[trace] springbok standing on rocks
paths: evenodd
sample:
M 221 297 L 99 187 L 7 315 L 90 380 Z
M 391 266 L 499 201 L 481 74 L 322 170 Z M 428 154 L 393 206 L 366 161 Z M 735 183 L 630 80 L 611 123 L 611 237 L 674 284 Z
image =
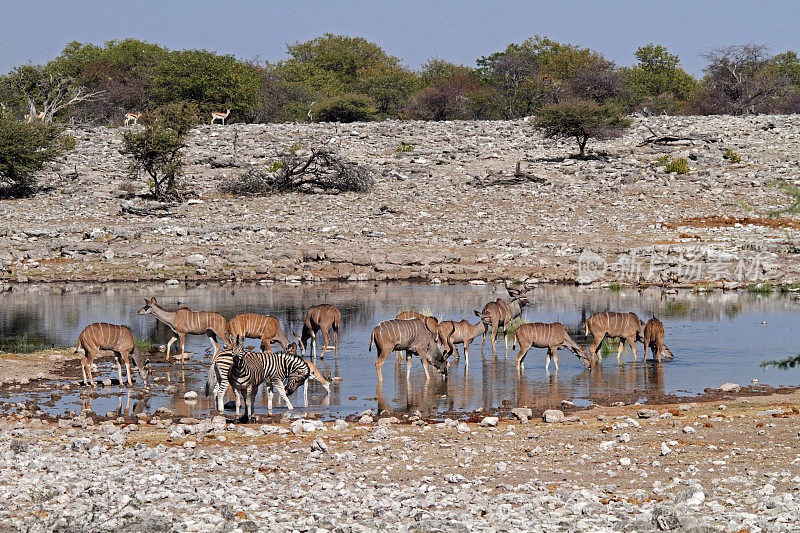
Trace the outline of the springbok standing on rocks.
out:
M 126 113 L 124 123 L 125 126 L 128 126 L 130 122 L 132 122 L 134 126 L 138 124 L 138 118 L 140 118 L 141 114 L 141 113 L 136 114 L 132 113 Z
M 130 358 L 132 357 L 142 380 L 146 383 L 150 368 L 150 363 L 149 359 L 143 361 L 130 329 L 124 326 L 105 323 L 94 323 L 87 326 L 79 335 L 76 349 L 76 353 L 80 353 L 84 356 L 81 363 L 84 385 L 95 386 L 91 367 L 94 359 L 100 350 L 109 350 L 114 352 L 118 372 L 119 384 L 123 383 L 121 370 L 120 359 L 124 362 L 126 370 L 128 387 L 132 386 L 130 371 Z
M 466 319 L 459 322 L 449 321 L 444 321 L 439 324 L 437 328 L 437 339 L 439 343 L 445 346 L 445 356 L 455 353 L 456 357 L 460 357 L 454 344 L 463 344 L 467 368 L 469 364 L 468 348 L 472 341 L 479 335 L 485 334 L 486 330 L 486 325 L 482 320 L 476 324 L 470 324 Z
M 141 315 L 152 314 L 161 322 L 167 325 L 175 334 L 167 344 L 166 357 L 169 362 L 171 346 L 178 339 L 180 344 L 181 354 L 185 357 L 185 338 L 187 334 L 207 335 L 213 347 L 215 357 L 219 353 L 220 349 L 217 338 L 228 344 L 226 334 L 226 323 L 225 318 L 215 312 L 199 311 L 193 311 L 186 307 L 181 307 L 175 311 L 168 311 L 158 305 L 156 298 L 145 299 L 146 304 L 137 313 Z M 181 357 L 181 364 L 183 367 L 184 357 Z
M 593 365 L 603 339 L 607 336 L 620 338 L 620 343 L 618 351 L 618 361 L 620 361 L 626 340 L 634 353 L 634 360 L 638 360 L 635 341 L 643 341 L 645 324 L 638 317 L 635 313 L 599 312 L 589 317 L 586 322 L 586 335 L 591 333 L 593 340 L 589 350 Z
M 522 313 L 522 308 L 530 302 L 523 291 L 511 288 L 507 288 L 511 298 L 507 301 L 499 298 L 496 301 L 487 303 L 481 312 L 474 311 L 475 315 L 478 316 L 485 325 L 488 333 L 489 326 L 491 326 L 491 335 L 492 351 L 493 357 L 496 353 L 496 336 L 501 327 L 505 332 L 510 322 L 516 318 L 520 317 Z M 504 335 L 505 340 L 506 358 L 508 355 L 508 336 Z M 481 349 L 481 354 L 485 345 L 486 333 L 484 333 Z
M 271 342 L 278 342 L 284 350 L 288 350 L 289 346 L 289 341 L 279 325 L 277 318 L 271 316 L 267 316 L 251 313 L 239 314 L 227 323 L 227 332 L 231 340 L 240 335 L 244 338 L 257 339 L 261 339 L 261 351 L 265 350 L 271 353 Z
M 413 311 L 402 311 L 396 317 L 396 319 L 411 319 L 415 318 L 421 320 L 427 329 L 435 338 L 437 334 L 438 321 L 435 317 L 426 315 Z M 395 351 L 396 359 L 399 362 L 399 351 Z
M 215 120 L 220 120 L 222 125 L 224 126 L 225 124 L 225 120 L 229 115 L 231 111 L 232 110 L 228 108 L 225 113 L 219 112 L 213 112 L 211 113 L 212 117 L 210 124 L 213 124 Z
M 557 349 L 566 348 L 572 351 L 580 360 L 585 367 L 590 368 L 590 357 L 568 334 L 564 325 L 558 322 L 550 323 L 543 323 L 537 322 L 522 324 L 516 329 L 512 348 L 519 342 L 520 350 L 516 357 L 516 364 L 518 371 L 524 370 L 524 359 L 531 346 L 538 348 L 547 348 L 546 372 L 549 372 L 549 365 L 552 358 L 555 362 L 556 374 L 559 370 Z
M 647 360 L 647 348 L 651 349 L 654 357 L 660 362 L 662 355 L 666 358 L 671 359 L 674 357 L 672 353 L 663 341 L 665 334 L 665 329 L 662 322 L 657 317 L 652 317 L 645 325 L 643 337 L 644 351 L 643 360 Z
M 324 354 L 330 344 L 330 330 L 333 329 L 334 343 L 334 350 L 335 358 L 338 357 L 338 335 L 341 316 L 341 312 L 336 307 L 326 304 L 314 305 L 307 311 L 301 335 L 293 332 L 293 335 L 299 340 L 299 344 L 301 355 L 305 356 L 307 341 L 311 341 L 312 358 L 316 360 L 316 333 L 321 330 L 324 340 L 324 346 L 321 353 L 320 358 L 324 358 Z
M 374 341 L 378 352 L 375 365 L 378 375 L 379 385 L 383 380 L 381 368 L 386 359 L 392 351 L 402 350 L 406 351 L 407 367 L 407 379 L 409 378 L 412 364 L 411 355 L 416 354 L 420 357 L 426 374 L 426 378 L 430 379 L 428 364 L 432 364 L 443 375 L 447 375 L 447 362 L 438 346 L 434 337 L 419 319 L 395 319 L 382 322 L 372 330 L 369 347 L 370 352 Z

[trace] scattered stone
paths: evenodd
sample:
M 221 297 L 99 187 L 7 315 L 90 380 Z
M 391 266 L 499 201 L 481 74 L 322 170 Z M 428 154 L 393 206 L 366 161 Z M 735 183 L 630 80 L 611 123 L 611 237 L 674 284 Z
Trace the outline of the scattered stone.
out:
M 497 417 L 486 417 L 481 420 L 480 424 L 480 427 L 495 427 L 497 426 L 499 422 L 499 418 Z
M 725 392 L 730 392 L 734 393 L 739 392 L 739 391 L 741 387 L 737 384 L 728 382 L 719 387 L 718 391 Z
M 325 442 L 321 437 L 318 437 L 312 441 L 311 446 L 311 451 L 318 451 L 324 453 L 328 453 L 328 446 Z
M 511 409 L 511 414 L 518 419 L 521 423 L 525 423 L 532 417 L 533 413 L 531 409 L 526 407 L 518 407 Z
M 662 442 L 660 448 L 660 455 L 663 456 L 669 455 L 672 451 L 672 450 L 666 443 Z
M 646 419 L 659 417 L 660 414 L 659 411 L 651 409 L 640 409 L 637 414 L 638 417 L 642 419 Z
M 565 417 L 563 412 L 559 410 L 550 409 L 544 411 L 543 416 L 543 421 L 547 423 L 552 423 L 563 422 Z

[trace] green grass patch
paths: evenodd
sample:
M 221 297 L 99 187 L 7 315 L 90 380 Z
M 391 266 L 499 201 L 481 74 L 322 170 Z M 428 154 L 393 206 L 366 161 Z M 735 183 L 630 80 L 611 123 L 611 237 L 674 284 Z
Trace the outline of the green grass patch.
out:
M 665 169 L 667 173 L 688 174 L 690 170 L 688 162 L 685 158 L 681 158 L 673 160 L 666 164 Z
M 622 283 L 614 281 L 613 281 L 609 283 L 608 283 L 606 287 L 609 291 L 614 292 L 619 292 L 625 287 Z
M 612 354 L 616 354 L 618 352 L 621 340 L 619 338 L 605 337 L 601 343 L 600 350 L 601 357 L 605 357 Z
M 783 284 L 779 286 L 779 291 L 782 293 L 786 293 L 791 292 L 800 291 L 800 283 L 794 283 L 792 284 Z
M 732 163 L 737 163 L 741 162 L 741 156 L 735 152 L 731 149 L 726 149 L 726 150 L 723 155 L 723 158 L 730 161 Z
M 521 317 L 517 317 L 509 322 L 506 326 L 504 330 L 504 335 L 508 338 L 513 338 L 517 330 L 521 325 L 525 323 L 525 320 Z
M 141 353 L 149 353 L 155 350 L 156 345 L 148 339 L 134 337 L 135 344 Z
M 765 283 L 759 282 L 761 283 L 752 284 L 748 286 L 747 291 L 753 294 L 770 294 L 774 291 L 774 287 L 770 283 Z
M 401 142 L 401 143 L 395 150 L 396 152 L 401 153 L 409 153 L 414 151 L 415 147 L 413 144 L 405 143 L 406 142 Z
M 51 345 L 38 336 L 34 336 L 24 333 L 15 337 L 0 340 L 0 352 L 11 353 L 23 353 L 25 354 L 40 351 L 51 347 Z

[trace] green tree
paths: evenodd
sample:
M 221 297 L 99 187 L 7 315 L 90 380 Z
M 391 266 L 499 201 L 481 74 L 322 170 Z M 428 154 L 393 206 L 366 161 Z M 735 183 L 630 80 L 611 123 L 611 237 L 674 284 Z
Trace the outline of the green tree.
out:
M 144 126 L 142 131 L 134 130 L 126 131 L 123 135 L 123 147 L 121 152 L 132 159 L 129 169 L 133 177 L 138 177 L 142 170 L 148 174 L 154 198 L 163 200 L 178 197 L 177 180 L 182 172 L 182 163 L 181 151 L 185 146 L 185 137 L 191 127 L 197 123 L 198 106 L 193 103 L 172 103 L 159 108 L 153 112 L 144 114 L 138 122 Z
M 607 139 L 621 136 L 625 129 L 630 126 L 631 121 L 623 117 L 617 108 L 610 105 L 601 105 L 594 101 L 576 100 L 546 106 L 539 111 L 534 122 L 534 127 L 543 131 L 544 135 L 549 138 L 575 138 L 579 148 L 578 158 L 585 159 L 585 147 L 589 138 Z
M 584 97 L 584 95 L 573 95 L 571 82 L 594 65 L 599 66 L 598 60 L 605 61 L 601 55 L 589 49 L 558 42 L 537 35 L 519 44 L 512 43 L 504 51 L 495 53 L 477 60 L 478 72 L 487 83 L 497 88 L 504 101 L 505 113 L 506 118 L 515 118 L 535 113 L 542 105 L 575 96 Z
M 8 113 L 0 113 L 0 195 L 14 197 L 25 196 L 36 191 L 36 172 L 43 170 L 48 164 L 63 153 L 64 147 L 59 129 L 54 125 L 41 122 L 24 123 Z
M 289 104 L 297 118 L 305 118 L 311 100 L 321 101 L 332 97 L 357 94 L 366 95 L 374 102 L 378 113 L 382 115 L 395 114 L 404 107 L 410 96 L 418 87 L 418 78 L 411 72 L 402 66 L 399 59 L 388 54 L 377 45 L 362 38 L 326 34 L 309 41 L 296 43 L 287 47 L 288 59 L 275 65 L 274 69 L 287 85 L 287 94 L 307 100 Z
M 679 65 L 679 56 L 669 53 L 664 46 L 651 43 L 637 49 L 635 53 L 638 63 L 634 66 L 625 70 L 625 78 L 632 94 L 640 100 L 667 94 L 678 100 L 687 100 L 698 84 L 694 77 L 684 71 Z
M 769 67 L 770 72 L 779 77 L 786 78 L 796 87 L 800 87 L 800 59 L 795 51 L 789 51 L 774 56 Z
M 246 110 L 254 104 L 262 82 L 261 77 L 257 71 L 248 64 L 238 61 L 231 55 L 221 55 L 204 50 L 171 51 L 157 67 L 153 87 L 155 99 L 159 104 L 167 104 L 175 102 L 195 102 L 201 112 L 217 111 L 225 107 L 237 112 Z

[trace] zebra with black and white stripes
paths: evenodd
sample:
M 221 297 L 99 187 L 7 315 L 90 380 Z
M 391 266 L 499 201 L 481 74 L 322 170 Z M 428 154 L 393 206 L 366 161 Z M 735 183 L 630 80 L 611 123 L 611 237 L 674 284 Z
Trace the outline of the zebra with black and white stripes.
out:
M 231 352 L 227 381 L 235 391 L 241 395 L 245 406 L 245 421 L 252 417 L 255 396 L 259 385 L 263 383 L 268 387 L 268 409 L 272 409 L 272 401 L 273 391 L 277 391 L 290 410 L 294 409 L 288 397 L 311 377 L 318 380 L 329 393 L 329 383 L 314 365 L 296 354 L 281 352 L 274 353 L 243 350 L 243 338 L 237 336 L 236 343 Z M 220 358 L 218 354 L 213 375 L 222 383 L 222 373 L 227 365 L 227 356 Z M 219 388 L 214 388 L 217 399 L 217 406 L 219 407 L 224 389 L 218 394 Z M 304 399 L 307 406 L 307 383 L 304 392 Z M 206 383 L 209 391 L 210 383 Z

